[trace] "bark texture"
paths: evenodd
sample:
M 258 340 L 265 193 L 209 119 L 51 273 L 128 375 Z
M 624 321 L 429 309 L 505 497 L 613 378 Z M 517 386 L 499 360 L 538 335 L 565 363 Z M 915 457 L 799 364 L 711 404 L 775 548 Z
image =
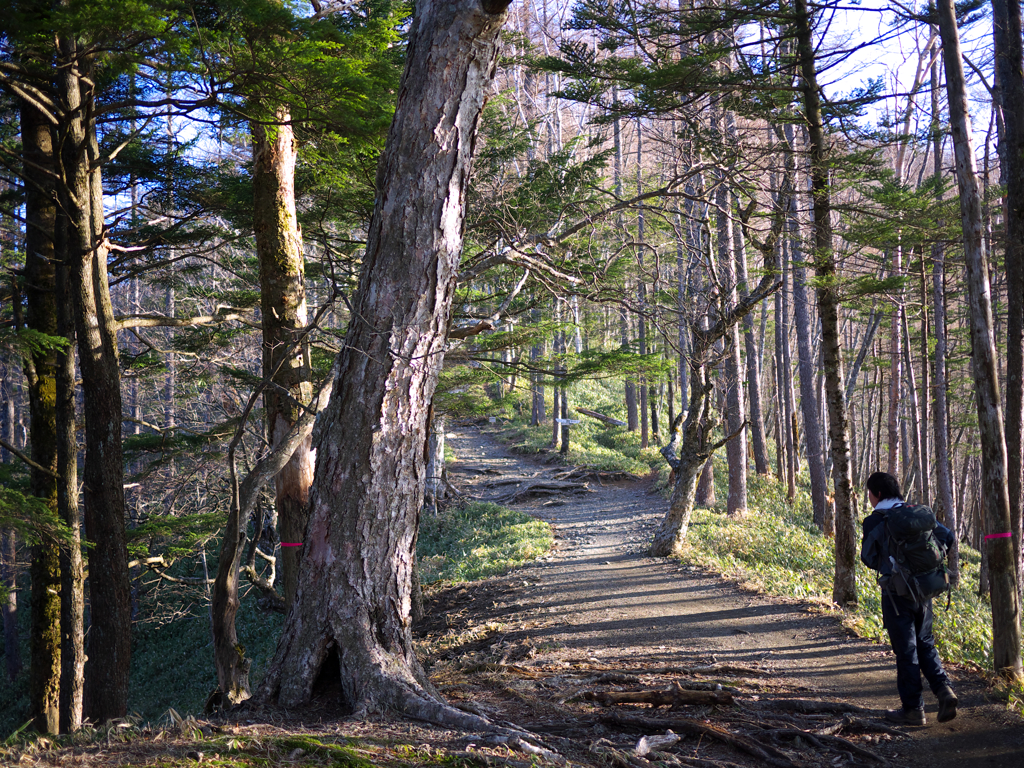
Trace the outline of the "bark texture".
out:
M 294 180 L 296 148 L 288 111 L 279 109 L 272 125 L 254 124 L 253 176 L 255 241 L 260 270 L 264 377 L 276 385 L 267 388 L 264 395 L 268 431 L 272 447 L 278 446 L 300 417 L 313 394 L 307 350 L 298 341 L 307 321 L 304 275 L 304 258 L 295 205 Z M 308 517 L 306 507 L 314 470 L 312 448 L 307 437 L 297 448 L 289 461 L 275 479 L 278 532 L 282 543 L 302 544 Z M 280 550 L 284 598 L 289 606 L 294 601 L 302 546 L 289 546 Z
M 122 413 L 116 333 L 107 277 L 107 245 L 104 232 L 104 213 L 89 61 L 73 39 L 62 38 L 59 42 L 62 61 L 59 88 L 64 115 L 59 130 L 62 187 L 59 192 L 61 206 L 67 218 L 67 255 L 70 265 L 70 301 L 74 307 L 84 399 L 86 455 L 83 475 L 85 536 L 91 543 L 89 558 L 90 623 L 86 669 L 84 715 L 97 723 L 127 714 L 131 616 L 124 515 L 124 483 L 121 437 Z
M 424 720 L 480 727 L 483 721 L 442 704 L 415 656 L 410 619 L 415 535 L 423 497 L 424 455 L 429 408 L 442 359 L 462 244 L 466 191 L 479 116 L 495 69 L 506 2 L 417 2 L 397 108 L 377 177 L 378 196 L 369 231 L 363 269 L 344 348 L 336 360 L 337 380 L 316 440 L 317 468 L 310 497 L 310 516 L 296 597 L 260 696 L 288 707 L 307 702 L 329 653 L 339 658 L 342 703 L 355 710 L 396 710 Z
M 57 305 L 54 242 L 56 208 L 53 184 L 53 145 L 49 122 L 34 106 L 22 101 L 20 112 L 26 183 L 26 248 L 25 271 L 26 320 L 29 328 L 49 336 L 57 336 Z M 32 547 L 31 576 L 31 644 L 29 694 L 31 712 L 36 730 L 42 733 L 58 734 L 61 662 L 60 619 L 61 606 L 59 548 L 54 542 L 43 542 Z M 38 466 L 48 468 L 50 474 L 34 467 L 31 471 L 31 493 L 46 503 L 53 513 L 57 513 L 57 483 L 53 474 L 57 469 L 57 352 L 51 349 L 35 352 L 26 358 L 24 368 L 28 384 L 32 459 Z
M 981 445 L 982 476 L 979 491 L 984 500 L 986 530 L 989 535 L 1010 532 L 1011 520 L 1007 482 L 1007 461 L 994 338 L 988 267 L 982 243 L 982 211 L 971 136 L 970 120 L 959 37 L 952 0 L 940 0 L 937 4 L 940 31 L 943 47 L 951 130 L 959 191 L 967 272 L 972 358 Z M 1020 608 L 1016 574 L 1017 555 L 1013 550 L 1013 538 L 998 537 L 987 540 L 985 549 L 988 555 L 993 627 L 993 662 L 995 670 L 1018 681 L 1022 675 L 1020 648 Z

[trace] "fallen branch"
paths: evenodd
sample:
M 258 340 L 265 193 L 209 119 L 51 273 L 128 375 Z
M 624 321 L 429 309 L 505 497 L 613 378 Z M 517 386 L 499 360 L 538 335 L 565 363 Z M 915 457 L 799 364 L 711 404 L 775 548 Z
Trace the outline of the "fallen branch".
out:
M 681 740 L 680 736 L 669 731 L 664 734 L 660 735 L 643 736 L 634 748 L 634 753 L 639 757 L 647 757 L 651 752 L 675 745 Z
M 628 426 L 627 422 L 613 418 L 589 409 L 578 407 L 574 409 L 579 413 L 590 417 L 600 421 L 609 426 Z

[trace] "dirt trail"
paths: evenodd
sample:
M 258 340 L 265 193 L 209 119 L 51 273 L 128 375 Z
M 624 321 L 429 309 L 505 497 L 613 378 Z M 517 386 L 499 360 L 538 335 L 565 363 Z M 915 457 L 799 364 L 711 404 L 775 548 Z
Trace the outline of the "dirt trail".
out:
M 897 706 L 894 660 L 888 648 L 851 636 L 835 618 L 809 612 L 802 603 L 752 594 L 726 581 L 672 561 L 646 557 L 643 552 L 666 509 L 666 501 L 637 482 L 603 483 L 590 481 L 590 493 L 522 503 L 518 508 L 554 525 L 557 550 L 508 577 L 458 591 L 464 604 L 451 594 L 449 623 L 499 621 L 511 629 L 501 638 L 504 649 L 530 648 L 529 664 L 539 668 L 585 662 L 595 668 L 636 669 L 662 665 L 685 666 L 723 662 L 761 667 L 768 673 L 767 686 L 806 698 L 845 702 L 879 710 Z M 981 679 L 962 670 L 949 669 L 961 701 L 959 717 L 947 724 L 937 724 L 935 698 L 925 693 L 929 725 L 877 747 L 894 765 L 960 768 L 964 766 L 1024 767 L 1024 722 L 995 702 Z M 537 473 L 544 465 L 515 455 L 482 430 L 471 426 L 449 436 L 457 461 L 449 468 L 455 486 L 476 498 L 494 497 L 487 484 L 497 476 Z

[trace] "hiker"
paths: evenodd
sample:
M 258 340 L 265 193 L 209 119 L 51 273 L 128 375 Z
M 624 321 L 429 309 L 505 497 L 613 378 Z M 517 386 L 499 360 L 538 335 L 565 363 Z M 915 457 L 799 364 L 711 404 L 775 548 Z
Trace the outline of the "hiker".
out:
M 934 645 L 932 597 L 920 599 L 909 593 L 890 550 L 898 545 L 885 525 L 890 511 L 899 507 L 906 507 L 897 479 L 888 473 L 876 472 L 869 477 L 866 484 L 868 499 L 874 510 L 864 521 L 861 559 L 871 569 L 879 572 L 878 581 L 881 588 L 883 626 L 888 632 L 897 667 L 897 688 L 902 708 L 886 711 L 886 720 L 905 725 L 926 725 L 921 673 L 938 699 L 938 722 L 946 722 L 956 717 L 958 701 Z M 936 523 L 932 533 L 945 550 L 953 543 L 953 533 L 943 525 Z

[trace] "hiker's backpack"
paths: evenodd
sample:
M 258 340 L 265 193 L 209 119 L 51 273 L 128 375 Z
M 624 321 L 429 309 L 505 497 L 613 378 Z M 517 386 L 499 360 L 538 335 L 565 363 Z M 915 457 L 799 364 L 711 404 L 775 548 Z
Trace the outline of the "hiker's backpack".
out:
M 950 589 L 949 577 L 944 564 L 946 548 L 935 536 L 936 519 L 931 509 L 922 505 L 902 504 L 886 511 L 885 523 L 889 546 L 889 552 L 897 593 L 912 598 L 917 603 L 937 596 Z M 904 595 L 904 587 L 909 594 Z

